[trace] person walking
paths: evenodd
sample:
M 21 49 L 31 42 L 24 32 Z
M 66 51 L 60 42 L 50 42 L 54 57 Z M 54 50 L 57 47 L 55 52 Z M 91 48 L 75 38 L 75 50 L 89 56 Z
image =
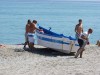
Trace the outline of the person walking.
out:
M 80 53 L 80 58 L 82 58 L 82 53 L 83 55 L 84 47 L 87 45 L 85 44 L 89 44 L 89 39 L 90 33 L 91 35 L 93 31 L 90 27 L 87 32 L 83 32 L 78 39 L 78 42 L 80 47 L 77 52 L 75 56 L 76 59 Z

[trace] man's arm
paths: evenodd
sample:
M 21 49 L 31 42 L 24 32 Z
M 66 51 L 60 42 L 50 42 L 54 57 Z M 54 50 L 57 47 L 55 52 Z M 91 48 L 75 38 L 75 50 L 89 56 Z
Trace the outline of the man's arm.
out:
M 44 30 L 37 28 L 34 24 L 35 29 L 41 31 L 42 31 Z
M 81 38 L 88 41 L 88 38 L 83 35 L 81 35 Z

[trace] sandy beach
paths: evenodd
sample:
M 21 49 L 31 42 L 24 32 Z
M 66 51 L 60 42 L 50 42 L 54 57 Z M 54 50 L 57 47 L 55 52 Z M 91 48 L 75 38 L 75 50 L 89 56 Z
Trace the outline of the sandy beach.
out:
M 22 45 L 3 45 L 6 47 L 0 47 L 0 75 L 100 75 L 100 47 L 95 46 L 97 45 L 92 45 L 86 46 L 86 49 L 83 55 L 83 58 L 74 58 L 74 57 L 73 53 L 72 55 L 65 54 L 48 49 L 41 46 L 35 45 L 35 48 L 37 48 L 33 51 L 29 51 L 31 50 L 26 49 L 26 51 L 24 50 Z

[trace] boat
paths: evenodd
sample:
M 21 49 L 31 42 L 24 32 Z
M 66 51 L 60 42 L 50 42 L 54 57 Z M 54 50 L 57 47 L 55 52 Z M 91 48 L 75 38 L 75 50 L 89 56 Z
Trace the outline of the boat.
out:
M 54 33 L 56 32 L 51 31 L 51 29 L 47 29 L 41 26 L 38 26 L 40 27 L 38 28 L 43 30 L 43 32 L 36 30 L 37 42 L 37 44 L 45 47 L 53 49 L 57 51 L 63 52 L 64 53 L 68 53 L 66 54 L 73 52 L 77 52 L 78 48 L 79 48 L 79 44 L 78 44 L 76 39 L 70 36 L 66 36 L 62 34 Z

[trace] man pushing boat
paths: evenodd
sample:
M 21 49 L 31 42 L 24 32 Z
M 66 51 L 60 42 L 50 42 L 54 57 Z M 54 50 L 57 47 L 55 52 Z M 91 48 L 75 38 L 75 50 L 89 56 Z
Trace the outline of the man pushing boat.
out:
M 87 45 L 85 44 L 89 44 L 89 36 L 93 31 L 90 27 L 87 32 L 82 33 L 79 38 L 78 41 L 80 47 L 77 52 L 75 56 L 76 59 L 80 53 L 80 58 L 82 58 L 82 53 L 83 55 L 84 47 Z
M 30 49 L 34 49 L 34 43 L 35 39 L 34 41 L 34 35 L 36 30 L 42 31 L 42 30 L 36 27 L 37 21 L 36 20 L 32 20 L 34 21 L 30 24 L 29 28 L 28 37 L 29 45 Z

